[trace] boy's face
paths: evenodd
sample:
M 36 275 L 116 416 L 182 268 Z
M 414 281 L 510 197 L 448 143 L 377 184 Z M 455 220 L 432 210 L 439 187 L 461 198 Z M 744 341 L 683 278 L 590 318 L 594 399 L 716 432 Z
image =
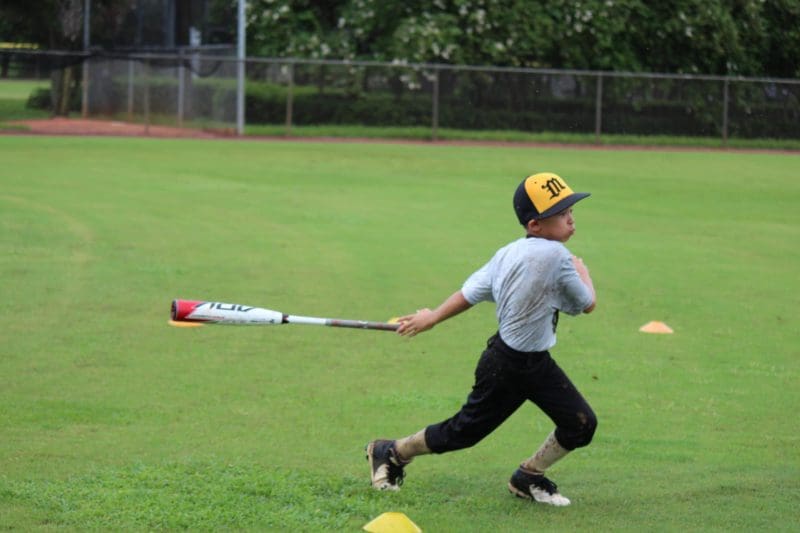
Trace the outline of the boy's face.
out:
M 537 220 L 531 220 L 528 224 L 527 228 L 529 233 L 537 237 L 553 240 L 566 243 L 575 232 L 573 213 L 573 209 L 570 207 L 556 214 L 546 218 Z

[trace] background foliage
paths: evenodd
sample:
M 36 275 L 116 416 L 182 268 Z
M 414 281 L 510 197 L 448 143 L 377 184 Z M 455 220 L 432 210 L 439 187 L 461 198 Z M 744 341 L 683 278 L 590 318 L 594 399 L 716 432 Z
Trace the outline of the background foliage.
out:
M 257 56 L 342 59 L 365 59 L 462 64 L 783 77 L 800 77 L 800 0 L 670 0 L 662 3 L 639 0 L 412 0 L 405 2 L 383 2 L 379 0 L 342 0 L 325 2 L 305 0 L 248 0 L 248 55 Z M 0 7 L 0 41 L 31 42 L 45 47 L 78 49 L 82 44 L 82 0 L 5 0 Z M 92 0 L 92 44 L 109 48 L 147 43 L 148 35 L 132 35 L 134 0 Z M 202 26 L 203 42 L 235 42 L 237 0 L 207 0 Z M 164 11 L 157 0 L 140 0 L 140 13 L 157 29 Z
M 327 10 L 316 7 L 314 2 L 290 0 L 255 0 L 251 3 L 249 24 L 251 52 L 257 55 L 390 60 L 460 64 L 688 73 L 754 75 L 793 77 L 800 75 L 800 3 L 796 0 L 761 1 L 757 0 L 672 0 L 665 2 L 647 2 L 643 0 L 548 0 L 526 1 L 500 0 L 443 0 L 388 3 L 377 0 L 355 0 L 327 3 Z

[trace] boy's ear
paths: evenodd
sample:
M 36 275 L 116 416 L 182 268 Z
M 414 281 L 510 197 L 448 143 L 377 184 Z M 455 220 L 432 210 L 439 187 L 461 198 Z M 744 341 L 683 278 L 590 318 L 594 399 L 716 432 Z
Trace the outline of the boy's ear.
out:
M 529 220 L 526 226 L 527 233 L 531 235 L 535 235 L 539 230 L 540 226 L 537 219 L 532 219 L 530 220 Z

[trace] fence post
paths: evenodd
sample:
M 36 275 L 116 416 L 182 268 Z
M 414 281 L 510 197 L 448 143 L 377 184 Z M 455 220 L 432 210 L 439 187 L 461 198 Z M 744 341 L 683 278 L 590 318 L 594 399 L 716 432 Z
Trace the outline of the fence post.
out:
M 81 114 L 84 119 L 88 118 L 89 112 L 89 81 L 90 77 L 89 70 L 89 55 L 83 57 L 82 66 L 82 105 Z
M 84 55 L 82 63 L 82 99 L 81 114 L 84 119 L 88 118 L 89 112 L 89 58 L 88 51 L 90 44 L 90 0 L 84 0 L 83 15 L 83 47 Z
M 730 79 L 726 78 L 723 85 L 723 107 L 722 134 L 723 146 L 727 146 L 728 142 L 728 119 L 729 97 L 729 80 Z
M 600 145 L 600 140 L 602 125 L 602 104 L 603 82 L 603 76 L 601 72 L 597 77 L 596 94 L 595 126 L 595 143 Z
M 434 141 L 438 140 L 439 112 L 439 68 L 434 66 L 433 92 L 432 113 L 432 140 Z
M 178 52 L 178 70 L 177 68 L 178 83 L 177 119 L 178 127 L 182 127 L 184 118 L 184 106 L 185 84 L 185 79 L 183 49 L 179 49 Z
M 150 62 L 149 58 L 145 60 L 144 67 L 144 76 L 143 76 L 145 88 L 144 99 L 145 131 L 145 135 L 149 135 L 150 115 Z
M 293 115 L 293 108 L 294 64 L 293 61 L 288 64 L 288 85 L 287 89 L 286 112 L 285 132 L 286 136 L 290 136 L 292 127 Z
M 246 41 L 245 6 L 246 0 L 238 0 L 237 13 L 237 80 L 236 103 L 236 132 L 238 136 L 243 136 L 245 125 L 246 74 L 245 70 L 246 66 Z
M 132 121 L 133 117 L 134 97 L 134 71 L 135 65 L 134 60 L 129 57 L 128 60 L 128 84 L 127 105 L 127 109 L 128 121 Z

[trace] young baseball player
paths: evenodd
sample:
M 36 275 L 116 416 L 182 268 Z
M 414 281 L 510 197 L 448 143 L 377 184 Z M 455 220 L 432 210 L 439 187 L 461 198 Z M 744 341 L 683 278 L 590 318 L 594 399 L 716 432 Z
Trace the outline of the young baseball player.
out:
M 598 422 L 591 407 L 547 351 L 555 345 L 559 311 L 574 315 L 591 312 L 595 306 L 595 292 L 588 270 L 581 260 L 570 253 L 564 245 L 575 232 L 572 205 L 590 194 L 574 192 L 560 176 L 550 173 L 540 173 L 525 178 L 515 191 L 513 205 L 517 216 L 527 234 L 497 251 L 490 261 L 468 278 L 461 288 L 434 310 L 424 309 L 400 318 L 399 334 L 410 337 L 425 331 L 483 301 L 495 301 L 499 332 L 490 337 L 475 370 L 475 382 L 466 402 L 454 416 L 400 440 L 375 440 L 366 445 L 373 487 L 380 490 L 398 490 L 405 475 L 404 468 L 415 456 L 432 453 L 440 454 L 473 446 L 493 431 L 528 399 L 536 405 L 555 423 L 555 428 L 531 457 L 522 462 L 509 481 L 508 488 L 515 496 L 558 506 L 569 505 L 570 501 L 559 493 L 556 485 L 545 476 L 546 469 L 573 450 L 589 444 Z

